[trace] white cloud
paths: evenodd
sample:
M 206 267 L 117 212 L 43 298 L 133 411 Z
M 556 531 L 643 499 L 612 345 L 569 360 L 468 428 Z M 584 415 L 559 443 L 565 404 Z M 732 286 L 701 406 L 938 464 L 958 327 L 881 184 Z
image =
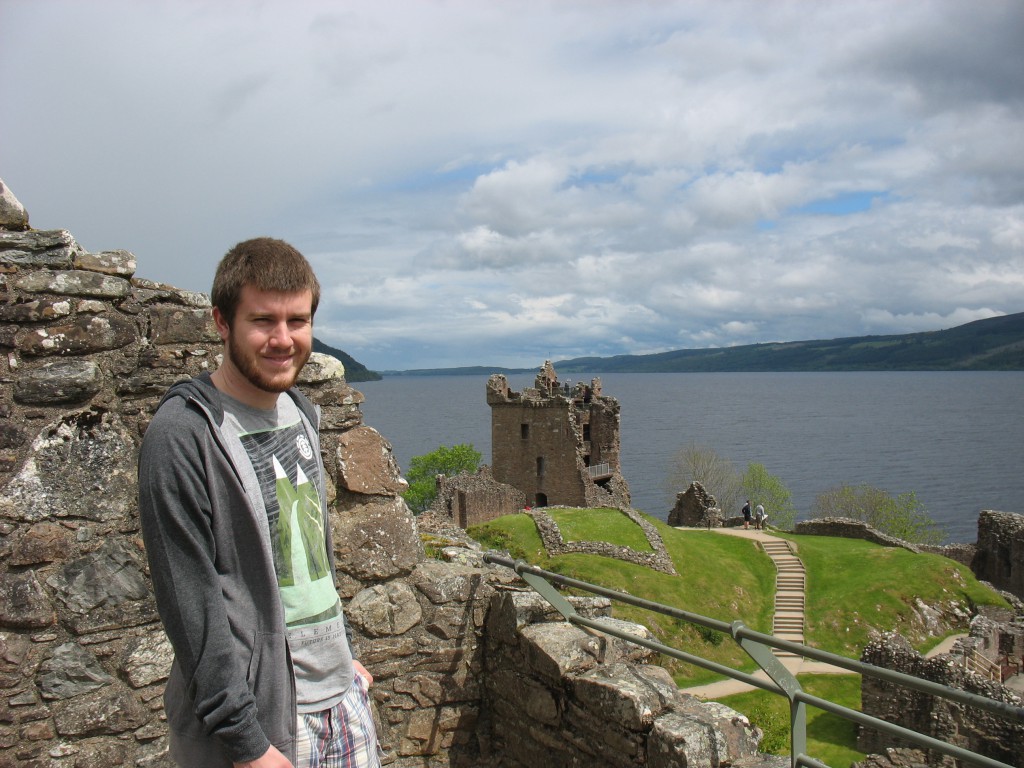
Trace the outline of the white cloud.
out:
M 470 364 L 538 365 L 543 359 L 932 329 L 1020 309 L 1024 268 L 1024 6 L 1012 0 L 965 5 L 957 0 L 799 4 L 673 1 L 645 4 L 571 2 L 382 2 L 362 5 L 274 0 L 79 3 L 73 0 L 0 0 L 0 70 L 19 74 L 0 81 L 0 125 L 0 174 L 27 207 L 37 228 L 69 228 L 88 249 L 127 248 L 137 253 L 140 275 L 205 291 L 219 256 L 238 240 L 263 233 L 287 238 L 310 256 L 326 289 L 317 332 L 367 365 L 383 369 Z

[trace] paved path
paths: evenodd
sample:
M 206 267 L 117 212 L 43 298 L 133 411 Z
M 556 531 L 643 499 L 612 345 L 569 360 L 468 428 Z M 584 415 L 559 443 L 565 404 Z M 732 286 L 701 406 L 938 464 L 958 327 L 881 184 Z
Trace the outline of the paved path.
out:
M 775 536 L 765 531 L 738 527 L 711 529 L 718 533 L 746 538 L 758 542 L 776 565 L 777 571 L 775 609 L 772 634 L 781 639 L 804 644 L 804 615 L 806 576 L 803 566 L 790 541 Z M 775 654 L 792 674 L 853 674 L 847 670 L 825 663 L 806 659 L 784 651 L 774 650 Z M 755 689 L 753 687 L 737 680 L 728 679 L 682 690 L 706 699 L 714 699 Z M 946 639 L 928 653 L 928 657 L 947 652 L 954 642 L 964 635 L 958 635 Z M 753 675 L 763 680 L 770 680 L 764 670 L 759 670 Z

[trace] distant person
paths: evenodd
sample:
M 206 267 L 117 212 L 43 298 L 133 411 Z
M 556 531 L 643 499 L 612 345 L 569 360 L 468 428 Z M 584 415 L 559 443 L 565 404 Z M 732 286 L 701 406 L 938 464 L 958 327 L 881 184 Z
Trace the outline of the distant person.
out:
M 184 768 L 380 768 L 377 741 L 367 692 L 372 678 L 352 655 L 347 625 L 335 584 L 334 557 L 318 428 L 320 411 L 293 386 L 312 350 L 312 324 L 321 288 L 309 264 L 297 250 L 280 240 L 261 238 L 238 243 L 218 265 L 211 295 L 213 320 L 224 343 L 223 362 L 217 370 L 171 386 L 145 434 L 139 462 L 139 512 L 159 612 L 175 654 L 164 696 L 171 759 Z
M 751 503 L 749 499 L 748 499 L 742 509 L 743 521 L 744 519 L 743 528 L 745 529 L 749 529 L 750 524 L 752 516 L 751 511 Z
M 756 507 L 754 513 L 755 529 L 762 530 L 764 529 L 766 518 L 766 514 L 763 505 L 759 503 Z

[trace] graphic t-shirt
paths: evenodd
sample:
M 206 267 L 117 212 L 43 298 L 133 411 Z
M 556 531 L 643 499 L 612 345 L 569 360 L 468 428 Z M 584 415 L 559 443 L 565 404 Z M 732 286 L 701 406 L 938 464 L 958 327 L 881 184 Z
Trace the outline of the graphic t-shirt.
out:
M 287 395 L 280 395 L 276 409 L 256 409 L 225 396 L 225 432 L 238 442 L 233 450 L 240 451 L 248 461 L 235 461 L 243 468 L 243 480 L 258 513 L 265 514 L 295 673 L 299 712 L 321 711 L 338 702 L 352 682 L 351 654 L 344 628 L 344 620 L 329 561 L 320 488 L 323 481 L 317 456 L 295 402 Z

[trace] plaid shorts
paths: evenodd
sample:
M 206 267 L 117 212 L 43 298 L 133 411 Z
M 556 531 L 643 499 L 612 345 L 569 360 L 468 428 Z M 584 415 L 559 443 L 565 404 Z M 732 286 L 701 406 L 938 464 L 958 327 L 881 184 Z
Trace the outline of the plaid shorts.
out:
M 353 682 L 345 696 L 338 704 L 328 710 L 312 713 L 299 713 L 298 718 L 296 768 L 380 768 L 380 762 L 377 738 L 370 708 L 366 680 L 356 672 Z

